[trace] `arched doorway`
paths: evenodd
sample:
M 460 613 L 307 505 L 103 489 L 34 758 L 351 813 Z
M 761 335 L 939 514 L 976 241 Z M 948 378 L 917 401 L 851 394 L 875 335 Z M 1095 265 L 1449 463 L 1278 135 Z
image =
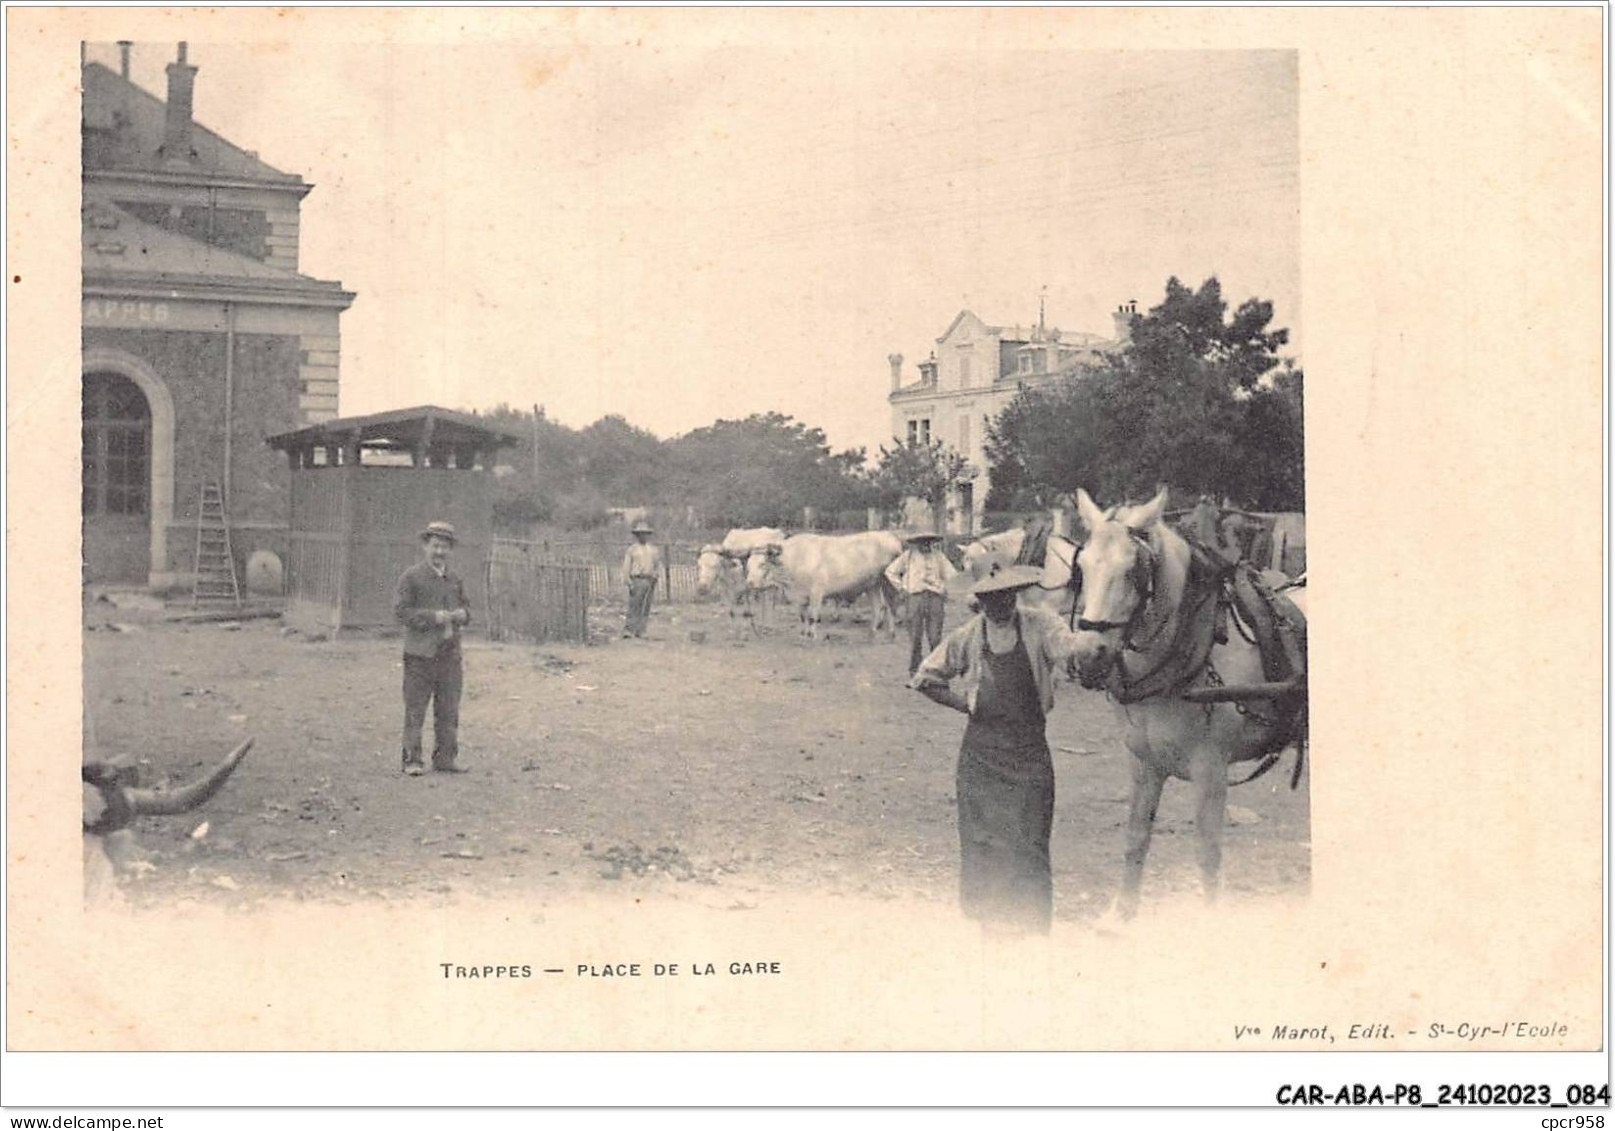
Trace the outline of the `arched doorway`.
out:
M 152 410 L 144 393 L 133 381 L 115 371 L 86 371 L 83 380 L 82 437 L 82 488 L 83 545 L 85 580 L 101 583 L 146 583 L 151 562 L 152 505 Z

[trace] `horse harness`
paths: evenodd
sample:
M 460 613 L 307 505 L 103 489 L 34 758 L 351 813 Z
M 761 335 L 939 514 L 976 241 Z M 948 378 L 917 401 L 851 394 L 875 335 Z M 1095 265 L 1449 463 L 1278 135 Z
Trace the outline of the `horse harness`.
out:
M 1247 777 L 1229 784 L 1247 784 L 1269 771 L 1292 740 L 1297 743 L 1298 754 L 1290 787 L 1297 788 L 1303 762 L 1307 710 L 1305 621 L 1295 604 L 1268 586 L 1249 562 L 1233 561 L 1196 538 L 1185 536 L 1192 554 L 1176 631 L 1159 663 L 1130 680 L 1118 662 L 1112 673 L 1108 693 L 1123 706 L 1153 697 L 1179 696 L 1204 704 L 1208 717 L 1216 702 L 1230 702 L 1241 716 L 1270 730 L 1260 764 Z M 1132 637 L 1155 591 L 1156 553 L 1142 534 L 1130 531 L 1138 551 L 1128 579 L 1140 599 L 1126 622 L 1077 620 L 1077 629 L 1099 632 L 1121 629 L 1123 650 L 1141 654 L 1145 650 Z M 1254 688 L 1228 688 L 1209 660 L 1214 645 L 1226 643 L 1228 622 L 1259 651 L 1268 684 Z M 1252 704 L 1261 698 L 1272 701 L 1270 712 L 1258 711 Z M 1197 679 L 1204 679 L 1205 687 L 1192 688 Z

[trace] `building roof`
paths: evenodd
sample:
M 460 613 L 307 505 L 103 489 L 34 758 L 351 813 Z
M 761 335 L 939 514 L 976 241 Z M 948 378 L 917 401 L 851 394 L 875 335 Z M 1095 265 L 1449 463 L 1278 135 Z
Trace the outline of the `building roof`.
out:
M 85 281 L 111 285 L 145 283 L 175 287 L 235 285 L 293 293 L 347 306 L 354 296 L 342 290 L 339 283 L 315 279 L 144 221 L 114 203 L 103 187 L 87 182 L 83 187 L 81 219 L 83 270 Z
M 429 426 L 433 443 L 450 445 L 474 444 L 480 447 L 498 447 L 522 442 L 523 438 L 489 423 L 484 418 L 431 405 L 424 405 L 360 416 L 331 419 L 295 431 L 268 437 L 267 444 L 281 450 L 295 450 L 342 443 L 356 437 L 362 445 L 412 448 L 424 441 Z
M 947 339 L 965 318 L 971 318 L 981 323 L 986 333 L 998 336 L 1002 342 L 1013 344 L 1018 343 L 1047 342 L 1057 341 L 1063 344 L 1087 345 L 1104 343 L 1110 340 L 1091 333 L 1062 331 L 1056 327 L 1012 326 L 987 324 L 970 310 L 964 308 L 952 321 L 942 335 L 936 339 L 939 343 Z
M 947 339 L 964 319 L 971 318 L 981 323 L 982 320 L 971 311 L 967 309 L 962 309 L 952 321 L 942 335 L 936 339 L 939 343 Z M 983 324 L 988 333 L 998 333 L 1003 328 L 990 326 Z
M 116 135 L 115 145 L 85 147 L 85 173 L 120 170 L 171 173 L 176 169 L 159 158 L 158 151 L 164 139 L 167 109 L 165 101 L 99 63 L 87 63 L 82 69 L 82 121 L 85 134 Z M 197 158 L 179 170 L 187 178 L 222 178 L 288 186 L 305 192 L 310 186 L 299 176 L 282 172 L 193 120 L 189 137 Z

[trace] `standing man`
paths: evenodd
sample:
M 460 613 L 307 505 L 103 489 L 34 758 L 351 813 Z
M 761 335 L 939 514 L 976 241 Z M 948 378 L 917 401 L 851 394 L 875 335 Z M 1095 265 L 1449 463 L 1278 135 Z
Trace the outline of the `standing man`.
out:
M 991 934 L 1048 933 L 1053 903 L 1050 852 L 1055 780 L 1045 728 L 1054 701 L 1053 676 L 1058 667 L 1072 668 L 1076 637 L 1059 617 L 1035 607 L 1018 607 L 1019 592 L 1038 583 L 1042 572 L 1034 568 L 994 566 L 994 572 L 972 588 L 982 611 L 954 630 L 926 659 L 910 685 L 934 701 L 968 715 L 957 767 L 956 791 L 961 857 L 960 892 L 963 911 Z
M 909 673 L 912 677 L 927 653 L 936 648 L 942 637 L 947 583 L 957 572 L 940 548 L 943 538 L 934 531 L 922 530 L 911 533 L 904 538 L 906 549 L 887 567 L 886 578 L 906 599 L 911 641 Z
M 457 763 L 457 728 L 463 677 L 460 634 L 471 618 L 462 578 L 447 569 L 456 541 L 453 525 L 434 520 L 421 533 L 424 559 L 404 572 L 398 580 L 394 615 L 406 628 L 403 686 L 405 709 L 402 756 L 403 772 L 411 776 L 423 775 L 422 730 L 428 701 L 433 705 L 435 741 L 432 769 L 448 773 L 465 772 Z
M 640 521 L 631 529 L 636 543 L 629 547 L 623 560 L 623 570 L 628 586 L 628 604 L 623 637 L 644 638 L 654 591 L 661 568 L 661 551 L 648 541 L 654 530 L 645 521 Z

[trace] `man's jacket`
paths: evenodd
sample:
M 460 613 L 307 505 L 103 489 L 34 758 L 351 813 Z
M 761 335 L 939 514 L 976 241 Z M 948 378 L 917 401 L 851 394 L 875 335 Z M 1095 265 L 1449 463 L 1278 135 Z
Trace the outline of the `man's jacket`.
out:
M 470 609 L 461 578 L 450 570 L 440 577 L 428 562 L 422 561 L 404 572 L 398 580 L 394 610 L 397 620 L 406 627 L 405 655 L 432 657 L 444 646 L 457 648 L 463 625 L 441 625 L 436 623 L 436 612 L 462 610 L 469 619 Z

